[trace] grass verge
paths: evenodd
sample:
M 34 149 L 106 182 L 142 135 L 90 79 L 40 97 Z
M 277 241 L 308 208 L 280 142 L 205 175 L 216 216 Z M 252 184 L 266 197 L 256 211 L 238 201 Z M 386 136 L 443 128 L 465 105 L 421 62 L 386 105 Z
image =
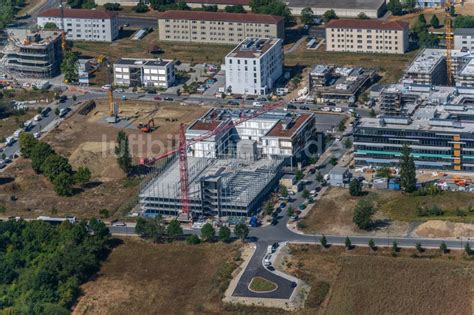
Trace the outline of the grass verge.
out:
M 253 277 L 251 281 L 249 286 L 250 290 L 252 290 L 258 292 L 266 292 L 275 290 L 278 286 L 276 284 L 268 280 L 261 277 Z

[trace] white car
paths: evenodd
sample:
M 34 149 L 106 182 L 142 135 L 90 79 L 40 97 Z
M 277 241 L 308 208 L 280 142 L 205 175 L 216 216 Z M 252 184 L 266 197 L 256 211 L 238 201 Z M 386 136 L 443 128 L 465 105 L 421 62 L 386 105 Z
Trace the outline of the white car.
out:
M 265 256 L 264 261 L 264 265 L 266 266 L 270 266 L 271 264 L 271 259 L 272 255 L 270 254 L 269 254 Z
M 263 105 L 263 103 L 258 101 L 254 101 L 252 104 L 253 106 L 258 107 L 262 107 Z
M 8 146 L 12 145 L 15 141 L 16 139 L 14 137 L 10 136 L 11 137 L 7 137 L 5 141 L 5 145 Z
M 331 110 L 334 112 L 340 112 L 338 113 L 342 112 L 342 108 L 338 107 L 336 107 Z
M 113 226 L 127 226 L 125 222 L 121 221 L 115 221 L 117 222 L 113 222 L 112 225 Z
M 272 254 L 273 252 L 273 250 L 272 245 L 268 245 L 266 253 L 268 254 Z
M 321 110 L 325 112 L 328 112 L 332 110 L 328 107 L 323 107 Z
M 42 133 L 40 132 L 35 132 L 33 135 L 35 139 L 39 139 L 41 137 Z
M 111 89 L 111 85 L 109 84 L 105 84 L 107 85 L 103 85 L 101 88 L 102 90 L 107 91 Z
M 13 138 L 18 139 L 21 133 L 23 133 L 23 129 L 19 129 L 15 131 L 13 135 Z

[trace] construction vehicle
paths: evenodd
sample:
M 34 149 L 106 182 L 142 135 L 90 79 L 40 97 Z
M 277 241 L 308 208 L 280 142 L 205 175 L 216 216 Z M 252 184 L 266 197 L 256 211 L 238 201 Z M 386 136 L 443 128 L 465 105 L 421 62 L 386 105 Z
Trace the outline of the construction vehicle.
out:
M 179 158 L 181 201 L 182 211 L 178 219 L 179 221 L 184 215 L 188 220 L 191 219 L 189 202 L 188 179 L 187 152 L 189 147 L 210 137 L 214 136 L 235 126 L 257 117 L 263 114 L 278 108 L 284 104 L 283 100 L 275 103 L 268 103 L 254 112 L 250 115 L 241 117 L 232 124 L 219 125 L 218 127 L 197 137 L 191 139 L 187 142 L 185 134 L 186 128 L 184 124 L 180 124 L 179 141 L 178 148 L 166 152 L 156 157 L 140 159 L 140 165 L 152 165 L 157 161 L 175 154 L 178 154 Z
M 147 133 L 152 132 L 155 127 L 155 122 L 153 118 L 152 118 L 145 124 L 141 122 L 138 124 L 137 128 L 143 133 Z

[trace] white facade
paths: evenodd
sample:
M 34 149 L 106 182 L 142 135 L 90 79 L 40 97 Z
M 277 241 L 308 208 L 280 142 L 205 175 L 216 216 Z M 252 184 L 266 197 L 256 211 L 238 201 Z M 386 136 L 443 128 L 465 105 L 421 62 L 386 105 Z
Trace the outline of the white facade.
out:
M 81 12 L 81 14 L 76 14 L 76 12 L 68 15 L 69 11 L 76 11 L 76 9 L 63 9 L 65 10 L 64 26 L 66 33 L 66 39 L 74 41 L 88 41 L 111 42 L 119 36 L 119 29 L 117 14 L 108 14 L 96 16 L 98 14 L 92 14 L 88 16 Z M 58 28 L 62 28 L 62 23 L 60 15 L 54 16 L 56 11 L 49 15 L 47 10 L 44 14 L 40 14 L 37 18 L 37 25 L 43 28 L 46 23 L 55 23 Z M 87 10 L 77 9 L 81 11 L 91 11 Z M 79 15 L 81 17 L 75 17 Z
M 226 81 L 226 90 L 234 94 L 253 95 L 266 95 L 272 91 L 274 82 L 283 74 L 283 61 L 282 40 L 277 38 L 269 39 L 247 38 L 225 57 Z
M 474 47 L 474 29 L 456 29 L 454 35 L 454 49 L 457 50 L 467 50 L 472 51 Z
M 114 84 L 118 86 L 127 86 L 167 88 L 173 85 L 175 81 L 175 74 L 174 63 L 172 60 L 152 59 L 121 58 L 113 65 L 114 79 Z

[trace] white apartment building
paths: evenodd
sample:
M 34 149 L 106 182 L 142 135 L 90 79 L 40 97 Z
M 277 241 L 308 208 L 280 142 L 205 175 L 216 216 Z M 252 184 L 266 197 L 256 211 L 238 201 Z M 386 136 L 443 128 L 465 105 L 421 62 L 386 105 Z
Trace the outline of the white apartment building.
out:
M 175 72 L 173 60 L 153 59 L 122 58 L 116 61 L 113 66 L 114 78 L 114 84 L 118 86 L 131 87 L 150 87 L 167 88 L 173 85 L 175 81 Z
M 112 12 L 95 10 L 79 9 L 68 9 L 64 8 L 64 26 L 66 33 L 66 39 L 74 41 L 89 41 L 112 42 L 119 34 L 119 27 L 117 14 Z M 46 23 L 54 23 L 58 28 L 62 28 L 61 12 L 61 8 L 51 8 L 40 13 L 37 18 L 37 25 L 43 28 Z
M 409 47 L 409 28 L 407 23 L 395 21 L 372 20 L 354 19 L 336 19 L 329 22 L 326 26 L 326 51 L 370 53 L 378 53 L 401 54 L 405 53 Z
M 474 46 L 474 29 L 462 28 L 458 28 L 454 30 L 454 49 L 457 50 L 469 50 L 469 51 L 473 50 Z
M 248 95 L 266 95 L 272 91 L 274 82 L 283 74 L 283 53 L 282 46 L 283 40 L 276 38 L 269 39 L 255 38 L 248 38 L 243 41 L 225 57 L 226 89 L 229 93 Z

